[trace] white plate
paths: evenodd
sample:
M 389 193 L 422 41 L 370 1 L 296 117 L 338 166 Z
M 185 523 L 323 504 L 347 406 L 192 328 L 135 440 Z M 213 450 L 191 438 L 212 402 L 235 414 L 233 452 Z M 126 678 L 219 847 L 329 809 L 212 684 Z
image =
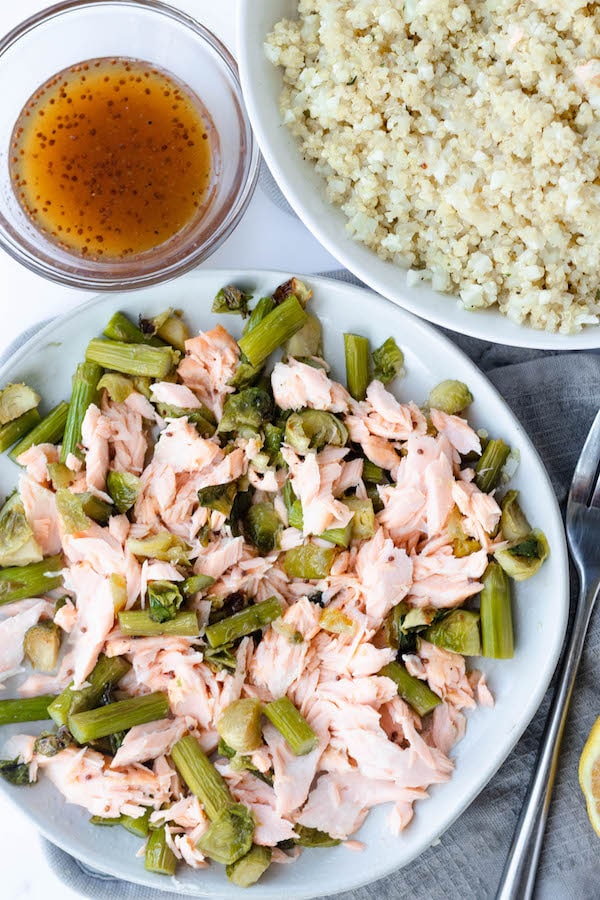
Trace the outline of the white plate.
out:
M 478 709 L 469 716 L 467 735 L 455 750 L 456 771 L 450 783 L 432 788 L 430 799 L 417 803 L 414 823 L 399 837 L 393 837 L 384 828 L 385 809 L 373 810 L 359 835 L 367 844 L 364 853 L 352 853 L 343 847 L 304 852 L 297 863 L 287 866 L 274 866 L 261 885 L 252 890 L 252 897 L 299 899 L 347 890 L 379 878 L 410 861 L 430 845 L 470 803 L 503 762 L 536 711 L 555 668 L 564 634 L 568 603 L 567 558 L 560 513 L 547 475 L 524 430 L 501 398 L 472 363 L 448 341 L 428 325 L 369 292 L 333 280 L 309 278 L 315 294 L 313 307 L 323 321 L 326 355 L 339 379 L 344 374 L 342 331 L 365 333 L 376 347 L 392 333 L 405 351 L 407 375 L 396 390 L 401 399 L 423 401 L 434 384 L 449 377 L 465 380 L 473 392 L 472 420 L 520 450 L 521 463 L 513 484 L 523 491 L 524 507 L 532 523 L 544 528 L 552 553 L 537 577 L 518 586 L 515 592 L 516 654 L 512 661 L 481 661 L 496 699 L 496 709 Z M 139 291 L 98 297 L 43 329 L 0 370 L 0 383 L 23 380 L 39 390 L 47 406 L 69 396 L 71 376 L 91 337 L 100 334 L 110 315 L 118 308 L 136 318 L 139 312 L 154 314 L 168 306 L 181 307 L 193 328 L 210 328 L 219 320 L 239 334 L 239 319 L 234 316 L 216 316 L 209 312 L 212 299 L 222 285 L 233 282 L 251 287 L 256 297 L 269 293 L 290 275 L 283 273 L 200 270 L 171 283 Z M 227 897 L 249 895 L 230 886 L 219 865 L 197 872 L 181 867 L 174 884 L 167 879 L 144 872 L 143 861 L 135 856 L 141 842 L 122 830 L 89 826 L 86 811 L 67 804 L 43 776 L 38 785 L 25 789 L 1 783 L 2 788 L 50 840 L 93 867 L 128 880 L 196 896 Z M 7 493 L 15 483 L 18 468 L 4 455 L 0 459 L 0 493 Z M 3 728 L 0 738 L 30 729 L 28 724 Z
M 315 171 L 313 162 L 302 157 L 298 141 L 282 123 L 279 107 L 279 99 L 283 84 L 281 72 L 268 61 L 264 52 L 264 41 L 276 22 L 284 18 L 297 18 L 298 0 L 240 0 L 238 27 L 238 62 L 243 93 L 252 126 L 265 160 L 283 193 L 299 217 L 325 248 L 362 281 L 400 306 L 440 326 L 484 340 L 517 346 L 569 350 L 600 347 L 600 325 L 587 328 L 578 335 L 561 335 L 537 330 L 511 322 L 495 308 L 471 312 L 464 309 L 456 297 L 434 291 L 429 284 L 407 287 L 405 270 L 379 258 L 376 253 L 347 235 L 345 214 L 326 200 L 323 180 Z

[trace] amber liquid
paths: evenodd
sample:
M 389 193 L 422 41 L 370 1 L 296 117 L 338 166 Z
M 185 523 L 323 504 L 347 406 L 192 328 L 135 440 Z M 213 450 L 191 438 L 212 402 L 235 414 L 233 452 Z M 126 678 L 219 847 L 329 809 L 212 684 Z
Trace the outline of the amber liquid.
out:
M 121 58 L 104 58 L 85 61 L 55 75 L 30 98 L 21 113 L 11 136 L 11 177 L 16 196 L 32 223 L 47 236 L 69 251 L 88 258 L 124 258 L 150 250 L 168 240 L 197 217 L 209 195 L 212 177 L 210 121 L 197 96 L 169 74 L 143 61 Z

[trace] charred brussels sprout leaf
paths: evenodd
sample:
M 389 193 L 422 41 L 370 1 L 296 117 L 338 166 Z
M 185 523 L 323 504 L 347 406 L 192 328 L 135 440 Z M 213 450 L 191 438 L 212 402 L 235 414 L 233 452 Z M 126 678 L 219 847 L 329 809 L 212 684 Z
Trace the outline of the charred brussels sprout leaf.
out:
M 231 514 L 237 491 L 237 485 L 235 481 L 229 483 L 209 486 L 198 491 L 199 506 L 214 510 L 227 516 Z
M 73 737 L 65 726 L 61 726 L 56 732 L 42 732 L 36 740 L 34 746 L 34 752 L 47 757 L 52 757 L 64 749 L 73 744 Z
M 244 427 L 260 430 L 273 416 L 273 405 L 271 397 L 267 391 L 259 387 L 251 387 L 229 396 L 225 403 L 222 417 L 218 427 L 220 433 L 234 432 Z
M 285 432 L 285 439 L 288 444 L 299 453 L 304 454 L 312 449 L 319 450 L 328 445 L 337 446 L 345 446 L 348 439 L 348 434 L 345 424 L 332 413 L 319 410 L 307 409 L 298 412 L 292 413 L 286 421 Z
M 212 312 L 220 314 L 227 313 L 239 314 L 245 319 L 249 314 L 248 305 L 252 298 L 252 294 L 247 293 L 240 289 L 234 285 L 227 285 L 220 289 L 214 299 L 212 307 Z

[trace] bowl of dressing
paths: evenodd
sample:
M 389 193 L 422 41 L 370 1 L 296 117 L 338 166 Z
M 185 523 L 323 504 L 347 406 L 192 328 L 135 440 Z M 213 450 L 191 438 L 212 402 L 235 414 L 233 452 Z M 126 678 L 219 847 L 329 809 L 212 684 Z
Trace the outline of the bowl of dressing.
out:
M 0 80 L 3 85 L 3 114 L 0 121 L 0 246 L 29 269 L 47 278 L 76 287 L 99 290 L 118 290 L 139 288 L 173 278 L 205 260 L 235 228 L 251 197 L 257 180 L 259 156 L 244 109 L 235 61 L 215 35 L 181 11 L 154 0 L 72 0 L 48 8 L 24 21 L 0 40 Z

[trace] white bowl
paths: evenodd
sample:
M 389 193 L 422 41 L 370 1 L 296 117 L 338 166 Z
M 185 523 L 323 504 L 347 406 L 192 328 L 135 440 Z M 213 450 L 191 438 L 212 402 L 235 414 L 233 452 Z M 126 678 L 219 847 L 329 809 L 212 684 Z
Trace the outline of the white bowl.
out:
M 568 565 L 561 515 L 548 477 L 522 426 L 489 382 L 463 353 L 428 325 L 367 291 L 337 281 L 311 277 L 315 310 L 324 325 L 325 353 L 338 379 L 344 376 L 343 330 L 365 334 L 375 346 L 394 334 L 405 353 L 407 374 L 395 391 L 401 399 L 422 402 L 434 384 L 450 376 L 467 382 L 475 398 L 471 411 L 473 423 L 503 438 L 520 452 L 521 463 L 511 485 L 522 491 L 523 506 L 531 522 L 544 528 L 551 548 L 551 555 L 537 576 L 514 587 L 516 656 L 508 661 L 477 659 L 477 665 L 486 673 L 497 704 L 494 709 L 478 708 L 469 715 L 466 737 L 455 748 L 456 769 L 450 783 L 432 787 L 429 799 L 416 803 L 414 821 L 400 837 L 394 837 L 385 829 L 386 808 L 373 810 L 357 836 L 367 844 L 363 853 L 352 853 L 342 846 L 326 850 L 306 850 L 293 865 L 274 865 L 250 894 L 253 898 L 298 900 L 352 889 L 383 876 L 408 863 L 428 847 L 460 815 L 498 769 L 527 726 L 547 689 L 563 642 L 568 610 Z M 90 338 L 99 334 L 114 311 L 121 309 L 135 320 L 141 311 L 152 316 L 170 305 L 182 309 L 193 328 L 210 328 L 219 321 L 238 336 L 241 324 L 236 316 L 216 316 L 210 312 L 210 302 L 220 287 L 231 282 L 250 288 L 256 298 L 269 293 L 290 274 L 273 272 L 194 271 L 176 281 L 134 292 L 100 296 L 45 327 L 0 369 L 0 384 L 23 380 L 38 389 L 48 407 L 69 396 L 71 376 Z M 227 882 L 222 866 L 196 871 L 181 866 L 173 880 L 146 872 L 136 853 L 142 842 L 121 829 L 92 826 L 85 810 L 68 804 L 43 776 L 38 784 L 26 789 L 0 782 L 0 787 L 50 840 L 94 868 L 133 882 L 197 897 L 250 897 Z M 0 458 L 0 494 L 11 492 L 19 470 L 4 454 Z M 13 733 L 34 733 L 35 726 L 26 724 L 0 728 L 0 754 L 5 739 Z M 15 682 L 6 690 L 6 696 L 15 696 Z
M 281 72 L 268 61 L 264 52 L 264 39 L 280 19 L 297 17 L 297 0 L 239 0 L 238 41 L 238 62 L 241 82 L 249 118 L 264 157 L 281 190 L 302 221 L 327 250 L 360 279 L 381 294 L 400 306 L 437 325 L 487 341 L 517 346 L 558 350 L 600 348 L 600 325 L 589 327 L 577 335 L 564 335 L 541 331 L 512 322 L 495 308 L 471 312 L 463 308 L 457 297 L 436 292 L 427 284 L 407 287 L 405 270 L 378 257 L 376 253 L 347 235 L 345 214 L 326 200 L 323 179 L 316 173 L 312 162 L 302 157 L 298 141 L 283 124 L 279 110 L 279 99 L 283 84 Z

